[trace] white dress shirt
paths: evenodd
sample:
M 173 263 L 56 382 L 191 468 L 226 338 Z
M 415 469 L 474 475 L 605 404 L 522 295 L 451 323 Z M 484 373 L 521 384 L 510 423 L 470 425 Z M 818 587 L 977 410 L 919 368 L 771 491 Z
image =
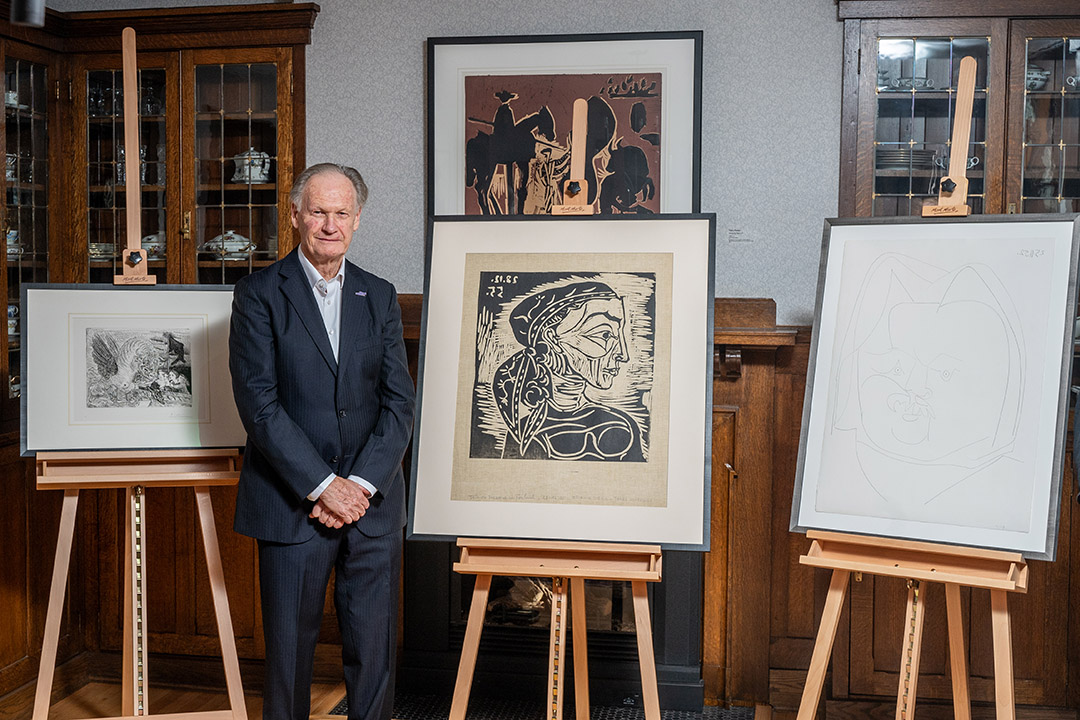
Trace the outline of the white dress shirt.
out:
M 336 360 L 338 359 L 342 297 L 345 269 L 344 259 L 336 276 L 330 280 L 326 280 L 306 257 L 301 247 L 298 253 L 301 265 L 312 291 L 319 310 Z M 312 501 L 316 501 L 328 485 L 337 477 L 335 473 L 330 473 L 306 498 Z M 378 491 L 372 484 L 358 476 L 350 475 L 348 479 L 361 485 L 373 496 Z

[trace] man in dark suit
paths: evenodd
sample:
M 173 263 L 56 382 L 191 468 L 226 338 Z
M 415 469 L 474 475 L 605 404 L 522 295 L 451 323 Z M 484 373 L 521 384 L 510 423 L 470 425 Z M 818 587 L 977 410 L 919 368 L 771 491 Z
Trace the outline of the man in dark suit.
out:
M 344 259 L 368 192 L 363 180 L 354 169 L 329 163 L 312 166 L 298 176 L 292 190 L 291 222 L 300 234 L 300 247 L 273 265 L 240 280 L 235 286 L 230 339 L 230 367 L 237 408 L 248 435 L 238 492 L 234 528 L 258 540 L 262 611 L 266 652 L 263 720 L 308 720 L 313 660 L 331 568 L 336 570 L 334 598 L 341 632 L 343 660 L 350 720 L 390 720 L 392 708 L 396 621 L 405 497 L 401 462 L 411 434 L 414 394 L 403 342 L 400 311 L 394 286 Z

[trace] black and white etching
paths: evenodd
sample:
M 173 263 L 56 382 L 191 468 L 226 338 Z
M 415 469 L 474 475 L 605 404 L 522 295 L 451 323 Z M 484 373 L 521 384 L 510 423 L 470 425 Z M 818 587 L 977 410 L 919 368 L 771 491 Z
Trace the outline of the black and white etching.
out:
M 654 351 L 656 320 L 656 276 L 650 272 L 569 273 L 565 272 L 485 272 L 480 273 L 476 338 L 476 361 L 472 392 L 470 457 L 577 462 L 645 463 L 649 454 L 650 414 L 654 381 Z
M 86 408 L 190 408 L 192 404 L 191 329 L 159 328 L 124 328 L 94 326 L 85 328 L 86 377 Z
M 954 268 L 940 267 L 901 253 L 884 254 L 871 266 L 860 289 L 843 333 L 838 363 L 832 379 L 834 403 L 829 417 L 832 436 L 849 439 L 848 459 L 888 509 L 884 514 L 901 519 L 928 519 L 946 515 L 953 524 L 977 524 L 989 517 L 985 510 L 970 511 L 971 502 L 957 507 L 955 489 L 968 482 L 986 488 L 995 476 L 1010 477 L 1016 473 L 1014 451 L 1023 407 L 1027 353 L 1023 332 L 1013 297 L 991 267 L 967 263 Z M 1008 528 L 1023 529 L 1028 515 L 1026 502 L 1019 501 L 994 522 Z M 823 480 L 817 508 L 833 510 L 828 484 Z M 831 467 L 835 477 L 842 468 Z

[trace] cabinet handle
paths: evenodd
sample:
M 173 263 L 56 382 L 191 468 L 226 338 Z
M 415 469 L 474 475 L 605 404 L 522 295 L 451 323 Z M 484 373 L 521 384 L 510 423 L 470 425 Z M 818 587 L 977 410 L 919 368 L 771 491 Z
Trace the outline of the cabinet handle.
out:
M 182 225 L 180 233 L 182 239 L 186 244 L 190 239 L 190 228 L 191 212 L 189 211 L 184 213 Z

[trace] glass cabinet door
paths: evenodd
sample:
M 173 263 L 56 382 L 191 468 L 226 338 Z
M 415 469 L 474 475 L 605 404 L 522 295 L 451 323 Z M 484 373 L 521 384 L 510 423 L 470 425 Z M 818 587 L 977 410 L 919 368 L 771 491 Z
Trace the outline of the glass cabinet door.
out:
M 193 82 L 193 106 L 184 118 L 191 123 L 193 155 L 190 175 L 194 185 L 184 194 L 193 200 L 185 211 L 184 224 L 189 228 L 195 262 L 190 282 L 230 285 L 242 276 L 277 260 L 279 253 L 279 229 L 287 218 L 287 193 L 292 164 L 286 159 L 289 139 L 283 130 L 292 124 L 284 121 L 282 112 L 291 112 L 289 103 L 281 104 L 283 79 L 289 75 L 283 68 L 280 53 L 274 52 L 243 56 L 238 52 L 230 56 L 219 52 L 195 58 L 190 71 Z
M 49 85 L 48 69 L 45 65 L 7 56 L 5 62 L 4 106 L 6 167 L 5 172 L 5 185 L 7 317 L 7 361 L 6 395 L 9 399 L 19 397 L 20 341 L 23 329 L 20 314 L 20 290 L 23 283 L 47 282 L 49 278 L 49 223 L 48 102 L 47 89 Z
M 1011 210 L 1026 213 L 1071 213 L 1080 211 L 1080 23 L 1053 21 L 1053 35 L 1046 21 L 1017 22 L 1013 32 L 1011 95 L 1015 100 L 1011 108 L 1010 130 L 1019 141 L 1011 147 L 1008 198 Z
M 119 69 L 95 69 L 86 72 L 87 231 L 88 247 L 87 280 L 97 283 L 112 283 L 115 275 L 122 274 L 121 253 L 127 245 L 126 214 L 126 149 L 124 139 L 124 121 L 123 74 Z M 167 270 L 167 223 L 168 147 L 167 114 L 173 110 L 169 107 L 165 67 L 139 69 L 137 108 L 138 112 L 140 173 L 139 182 L 141 206 L 140 233 L 142 248 L 146 251 L 149 271 L 162 283 L 169 281 Z
M 948 171 L 960 60 L 968 55 L 977 60 L 976 85 L 966 172 L 969 182 L 968 203 L 976 214 L 984 211 L 988 94 L 987 78 L 990 41 L 989 37 L 879 37 L 876 45 L 874 139 L 872 216 L 919 215 L 924 204 L 936 204 L 940 178 Z

